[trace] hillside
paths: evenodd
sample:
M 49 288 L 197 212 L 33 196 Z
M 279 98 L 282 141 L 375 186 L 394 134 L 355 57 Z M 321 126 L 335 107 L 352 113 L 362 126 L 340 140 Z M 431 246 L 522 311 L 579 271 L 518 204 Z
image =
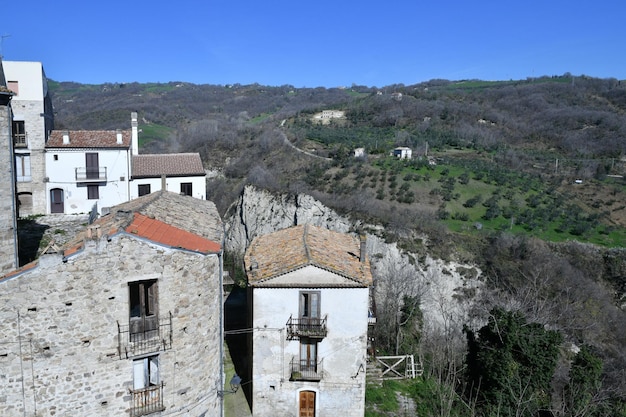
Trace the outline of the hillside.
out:
M 245 182 L 280 191 L 309 192 L 330 206 L 378 218 L 387 223 L 406 223 L 407 217 L 442 220 L 451 231 L 508 230 L 553 241 L 584 240 L 607 246 L 623 246 L 626 241 L 626 190 L 623 176 L 626 172 L 626 86 L 614 79 L 593 79 L 568 75 L 504 82 L 435 80 L 414 86 L 395 85 L 378 90 L 353 85 L 351 89 L 298 89 L 291 86 L 271 87 L 251 85 L 212 86 L 183 83 L 92 85 L 51 82 L 57 128 L 90 129 L 127 127 L 130 111 L 139 111 L 141 123 L 140 143 L 144 152 L 199 151 L 207 168 L 221 171 L 225 176 L 217 180 L 209 194 L 223 211 L 231 204 Z M 400 162 L 386 156 L 394 146 L 411 146 L 416 159 Z M 324 109 L 340 109 L 345 116 L 323 124 L 314 115 Z M 365 158 L 354 159 L 352 152 L 357 147 L 365 149 Z
M 463 263 L 481 269 L 485 292 L 462 288 L 460 300 L 472 300 L 470 315 L 486 317 L 492 308 L 504 306 L 526 317 L 497 313 L 514 328 L 531 329 L 528 337 L 547 337 L 552 350 L 560 338 L 571 345 L 588 346 L 602 362 L 603 388 L 596 386 L 606 416 L 623 407 L 626 390 L 623 373 L 626 368 L 624 314 L 626 295 L 626 182 L 626 85 L 618 80 L 563 76 L 501 82 L 435 80 L 414 86 L 394 85 L 378 90 L 356 85 L 349 89 L 298 89 L 291 86 L 158 84 L 91 85 L 51 82 L 57 128 L 79 129 L 128 128 L 131 111 L 139 111 L 141 152 L 199 151 L 211 176 L 206 197 L 214 201 L 225 218 L 236 216 L 235 204 L 247 183 L 286 197 L 308 195 L 356 222 L 384 226 L 368 230 L 383 241 L 395 244 L 409 263 L 426 269 L 426 259 Z M 414 387 L 413 398 L 439 398 L 459 407 L 455 415 L 463 415 L 463 406 L 450 393 L 461 392 L 456 375 L 467 357 L 462 334 L 429 334 L 420 320 L 420 295 L 399 292 L 392 310 L 380 308 L 377 340 L 381 351 L 392 352 L 403 334 L 403 347 L 425 356 L 426 377 Z M 564 384 L 574 355 L 563 350 L 553 381 Z M 403 161 L 388 155 L 398 145 L 412 148 L 413 159 Z M 397 281 L 410 280 L 411 273 L 379 270 Z M 474 334 L 483 323 L 470 323 L 476 327 L 467 334 L 469 346 Z M 364 156 L 354 157 L 354 148 L 364 148 Z M 542 328 L 558 330 L 559 335 L 541 332 Z M 474 267 L 457 273 L 474 275 Z M 337 110 L 325 118 L 322 110 Z M 477 351 L 483 348 L 474 340 Z M 489 334 L 487 326 L 479 331 Z

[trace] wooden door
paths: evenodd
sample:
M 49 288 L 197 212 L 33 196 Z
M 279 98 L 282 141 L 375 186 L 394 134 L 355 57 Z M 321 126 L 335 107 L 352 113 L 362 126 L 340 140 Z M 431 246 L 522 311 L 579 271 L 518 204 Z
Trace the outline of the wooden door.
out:
M 313 391 L 301 391 L 299 395 L 299 417 L 315 417 L 315 401 L 316 393 Z
M 64 194 L 62 189 L 55 188 L 51 190 L 50 189 L 51 213 L 64 213 Z
M 86 179 L 99 179 L 99 162 L 98 153 L 85 153 L 86 163 Z

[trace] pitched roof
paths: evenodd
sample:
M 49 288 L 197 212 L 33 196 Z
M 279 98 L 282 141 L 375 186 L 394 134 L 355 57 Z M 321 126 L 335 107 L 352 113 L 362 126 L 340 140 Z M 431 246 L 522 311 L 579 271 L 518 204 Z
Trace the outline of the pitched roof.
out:
M 72 131 L 52 130 L 46 144 L 46 148 L 127 148 L 131 147 L 131 130 L 126 130 L 119 131 L 113 130 L 80 130 Z M 63 135 L 69 133 L 69 144 L 63 144 Z M 122 135 L 122 143 L 117 143 L 117 134 L 120 131 Z
M 178 249 L 182 249 L 204 253 L 216 253 L 220 251 L 223 238 L 223 225 L 221 219 L 213 202 L 180 195 L 176 193 L 161 190 L 110 208 L 110 214 L 101 217 L 65 245 L 62 249 L 64 255 L 68 256 L 82 249 L 85 239 L 97 234 L 110 236 L 120 233 L 127 233 L 163 245 Z
M 153 154 L 135 155 L 132 159 L 132 178 L 159 177 L 163 175 L 172 176 L 192 176 L 205 175 L 205 173 L 199 153 L 179 153 L 175 154 Z
M 300 225 L 255 238 L 246 252 L 244 259 L 249 285 L 253 286 L 261 284 L 277 277 L 307 266 L 315 266 L 329 271 L 344 277 L 354 282 L 353 286 L 368 286 L 372 284 L 372 278 L 369 259 L 360 262 L 360 243 L 359 239 L 351 235 L 336 232 L 311 225 Z

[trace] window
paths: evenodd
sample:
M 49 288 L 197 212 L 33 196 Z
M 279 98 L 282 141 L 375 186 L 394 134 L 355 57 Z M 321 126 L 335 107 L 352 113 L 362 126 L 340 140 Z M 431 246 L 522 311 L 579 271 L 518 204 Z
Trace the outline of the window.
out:
M 129 284 L 129 298 L 130 324 L 129 329 L 131 342 L 142 340 L 158 336 L 158 302 L 157 280 L 151 280 L 149 281 L 134 282 Z
M 159 367 L 159 355 L 133 360 L 133 388 L 132 392 L 133 402 L 131 409 L 131 416 L 139 416 L 164 410 L 162 396 L 162 385 L 160 382 Z
M 312 291 L 306 292 L 302 291 L 300 294 L 300 323 L 304 325 L 309 324 L 319 324 L 320 316 L 320 291 Z
M 183 195 L 192 196 L 192 183 L 181 183 L 181 185 L 180 194 Z
M 31 181 L 31 172 L 30 155 L 22 154 L 15 154 L 16 166 L 16 180 L 19 182 L 26 182 Z
M 95 199 L 99 199 L 99 186 L 97 185 L 87 185 L 87 189 L 88 199 L 91 200 Z
M 138 185 L 138 196 L 141 196 L 146 195 L 151 193 L 151 188 L 150 184 L 140 184 L 142 185 Z
M 12 124 L 12 131 L 14 144 L 16 148 L 27 147 L 25 127 L 24 121 L 14 120 Z
M 7 88 L 13 92 L 16 94 L 14 95 L 19 95 L 19 82 L 17 81 L 7 81 Z

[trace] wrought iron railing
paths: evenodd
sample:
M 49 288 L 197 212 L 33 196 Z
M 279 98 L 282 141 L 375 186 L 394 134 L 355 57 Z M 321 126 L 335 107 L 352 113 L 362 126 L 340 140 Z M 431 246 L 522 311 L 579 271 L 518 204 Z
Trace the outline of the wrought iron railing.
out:
M 139 329 L 133 328 L 131 332 L 131 325 L 123 325 L 117 322 L 118 330 L 118 351 L 120 359 L 171 349 L 173 336 L 172 325 L 172 315 L 170 311 L 165 317 L 158 317 L 156 321 L 159 325 L 152 327 L 144 326 Z
M 290 364 L 291 370 L 291 380 L 314 381 L 320 381 L 323 376 L 323 359 L 319 361 L 308 359 L 303 360 L 296 357 L 293 357 Z
M 132 404 L 130 410 L 130 417 L 137 417 L 161 411 L 165 409 L 163 405 L 163 382 L 159 384 L 150 386 L 145 388 L 131 390 L 132 398 Z
M 84 182 L 95 181 L 107 181 L 107 167 L 76 167 L 75 170 L 75 177 L 76 181 Z
M 293 340 L 301 337 L 314 338 L 320 339 L 326 337 L 327 333 L 327 316 L 320 318 L 303 318 L 305 317 L 295 318 L 291 315 L 286 324 L 287 330 L 287 336 L 288 340 Z

